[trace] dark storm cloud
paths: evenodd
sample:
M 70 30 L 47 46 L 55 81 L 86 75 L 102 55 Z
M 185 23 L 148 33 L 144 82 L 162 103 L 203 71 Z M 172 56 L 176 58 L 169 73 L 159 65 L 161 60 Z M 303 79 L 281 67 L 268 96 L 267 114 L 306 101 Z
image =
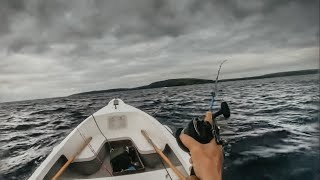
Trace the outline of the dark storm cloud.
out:
M 207 77 L 218 62 L 222 59 L 228 58 L 230 63 L 224 70 L 224 78 L 254 75 L 279 71 L 313 68 L 318 65 L 319 35 L 319 0 L 299 0 L 251 0 L 247 1 L 237 0 L 222 1 L 218 0 L 70 0 L 0 0 L 0 85 L 0 101 L 10 100 L 9 95 L 15 94 L 16 99 L 25 99 L 39 97 L 66 95 L 75 92 L 120 87 L 129 87 L 146 84 L 159 79 L 182 77 Z M 33 92 L 35 88 L 40 92 Z
M 13 41 L 8 48 L 11 51 L 19 51 L 25 46 L 31 45 L 40 46 L 45 41 L 62 42 L 71 41 L 86 40 L 94 38 L 101 38 L 105 35 L 110 33 L 118 38 L 122 38 L 135 35 L 141 38 L 155 38 L 163 36 L 170 36 L 175 37 L 188 32 L 205 27 L 224 24 L 228 28 L 233 29 L 232 24 L 239 25 L 245 18 L 252 17 L 262 17 L 261 21 L 255 22 L 257 27 L 252 28 L 261 28 L 262 26 L 282 26 L 278 29 L 275 27 L 271 33 L 281 33 L 281 29 L 288 33 L 305 31 L 306 27 L 310 27 L 316 24 L 318 19 L 317 15 L 318 11 L 317 6 L 318 1 L 278 1 L 274 0 L 266 1 L 253 0 L 244 2 L 237 0 L 229 1 L 207 0 L 200 1 L 196 0 L 182 1 L 155 0 L 117 1 L 64 1 L 58 0 L 42 1 L 38 0 L 22 1 L 9 1 L 2 1 L 1 8 L 3 23 L 1 32 L 10 33 L 10 29 L 14 28 L 11 21 L 15 15 L 26 16 L 33 20 L 34 30 L 39 36 L 31 36 L 32 40 L 26 40 L 26 37 L 12 37 Z M 283 36 L 283 41 L 287 40 L 287 36 Z M 16 17 L 16 23 L 20 22 Z M 249 29 L 242 29 L 245 31 Z

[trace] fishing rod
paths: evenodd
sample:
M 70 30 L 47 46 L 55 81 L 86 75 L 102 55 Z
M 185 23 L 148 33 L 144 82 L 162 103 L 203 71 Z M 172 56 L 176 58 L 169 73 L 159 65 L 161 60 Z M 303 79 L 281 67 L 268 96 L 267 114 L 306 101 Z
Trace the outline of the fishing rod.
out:
M 219 76 L 221 69 L 222 65 L 228 60 L 223 60 L 220 64 L 217 75 L 215 81 L 215 85 L 214 89 L 212 89 L 211 95 L 212 99 L 211 100 L 209 109 L 207 112 L 204 120 L 200 120 L 197 118 L 190 121 L 185 128 L 179 128 L 176 132 L 175 136 L 178 144 L 180 148 L 186 152 L 190 153 L 189 149 L 184 145 L 180 139 L 180 135 L 183 133 L 188 135 L 190 136 L 200 143 L 205 144 L 209 143 L 213 138 L 214 138 L 216 142 L 218 145 L 222 145 L 223 141 L 220 136 L 220 129 L 216 122 L 216 118 L 222 115 L 226 118 L 230 118 L 230 110 L 228 105 L 227 102 L 223 101 L 220 106 L 220 108 L 217 112 L 213 113 L 213 110 L 215 106 L 217 100 L 216 100 L 218 92 L 218 82 Z M 191 175 L 195 175 L 193 168 L 191 170 Z
M 225 61 L 222 61 L 219 67 L 215 82 L 215 87 L 213 91 L 211 93 L 212 99 L 210 104 L 209 113 L 210 111 L 211 112 L 211 116 L 209 120 L 210 121 L 211 121 L 212 128 L 212 132 L 213 136 L 215 139 L 217 144 L 221 145 L 223 142 L 220 136 L 220 128 L 218 125 L 217 127 L 216 118 L 217 117 L 221 115 L 222 115 L 226 118 L 229 118 L 230 116 L 230 110 L 228 105 L 227 102 L 223 101 L 220 106 L 220 110 L 213 114 L 212 113 L 213 109 L 215 105 L 216 100 L 218 93 L 218 81 L 222 65 L 228 60 L 223 60 Z M 210 114 L 206 113 L 210 116 Z
M 215 81 L 215 87 L 211 93 L 212 99 L 210 105 L 209 111 L 213 112 L 212 111 L 215 101 L 215 97 L 217 97 L 218 91 L 218 80 L 220 72 L 222 65 L 228 60 L 224 60 L 220 65 L 218 71 Z

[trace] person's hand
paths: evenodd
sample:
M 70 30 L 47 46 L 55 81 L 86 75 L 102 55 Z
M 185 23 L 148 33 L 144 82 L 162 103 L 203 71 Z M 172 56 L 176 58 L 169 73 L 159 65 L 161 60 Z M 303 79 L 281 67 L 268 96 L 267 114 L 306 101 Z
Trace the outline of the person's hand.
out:
M 183 144 L 190 150 L 191 156 L 190 162 L 193 166 L 196 176 L 202 180 L 222 180 L 223 160 L 223 153 L 222 146 L 216 144 L 215 139 L 212 139 L 210 143 L 206 144 L 202 144 L 198 142 L 191 137 L 185 134 L 180 134 L 180 138 Z

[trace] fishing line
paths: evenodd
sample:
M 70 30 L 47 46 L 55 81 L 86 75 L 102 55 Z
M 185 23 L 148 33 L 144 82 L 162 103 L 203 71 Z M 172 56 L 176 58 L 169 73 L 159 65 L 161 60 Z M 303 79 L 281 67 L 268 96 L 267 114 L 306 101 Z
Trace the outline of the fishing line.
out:
M 214 104 L 216 100 L 215 101 L 215 97 L 217 97 L 218 91 L 218 80 L 220 72 L 222 65 L 228 60 L 225 60 L 221 62 L 219 67 L 215 82 L 215 85 L 214 90 L 212 86 L 212 91 L 211 93 L 212 99 L 210 105 L 209 110 L 212 111 Z
M 165 165 L 162 159 L 161 159 L 159 154 L 157 154 L 159 159 L 161 162 L 167 173 L 167 174 L 170 178 L 172 180 L 172 178 Z
M 96 157 L 106 171 L 107 171 L 108 175 L 113 176 L 113 174 L 109 171 L 107 167 L 100 158 L 99 158 L 97 153 L 93 148 L 89 142 L 88 145 L 88 146 L 91 151 Z M 85 134 L 82 134 L 80 130 L 77 128 L 77 130 L 85 142 L 86 140 L 86 139 L 84 135 Z
M 165 165 L 162 159 L 158 153 L 156 153 L 158 158 L 162 164 L 167 173 L 167 174 L 170 178 L 172 180 L 172 178 Z M 156 152 L 156 149 L 153 143 L 150 143 L 153 147 Z
M 108 143 L 109 149 L 111 152 L 112 148 L 110 142 L 108 140 L 101 130 L 98 124 L 97 123 L 95 118 L 93 114 L 90 116 L 92 116 L 96 125 L 100 132 L 104 137 L 107 143 Z

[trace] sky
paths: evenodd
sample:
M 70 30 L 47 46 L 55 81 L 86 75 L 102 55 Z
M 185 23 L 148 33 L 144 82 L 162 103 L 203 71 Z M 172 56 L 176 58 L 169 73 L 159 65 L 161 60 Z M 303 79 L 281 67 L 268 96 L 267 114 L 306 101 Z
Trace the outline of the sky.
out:
M 146 85 L 155 81 L 173 78 L 197 78 L 214 79 L 220 62 L 225 59 L 229 60 L 224 64 L 221 74 L 221 79 L 245 77 L 283 71 L 319 68 L 319 0 L 183 0 L 47 0 L 0 0 L 0 102 L 63 96 L 86 91 Z

